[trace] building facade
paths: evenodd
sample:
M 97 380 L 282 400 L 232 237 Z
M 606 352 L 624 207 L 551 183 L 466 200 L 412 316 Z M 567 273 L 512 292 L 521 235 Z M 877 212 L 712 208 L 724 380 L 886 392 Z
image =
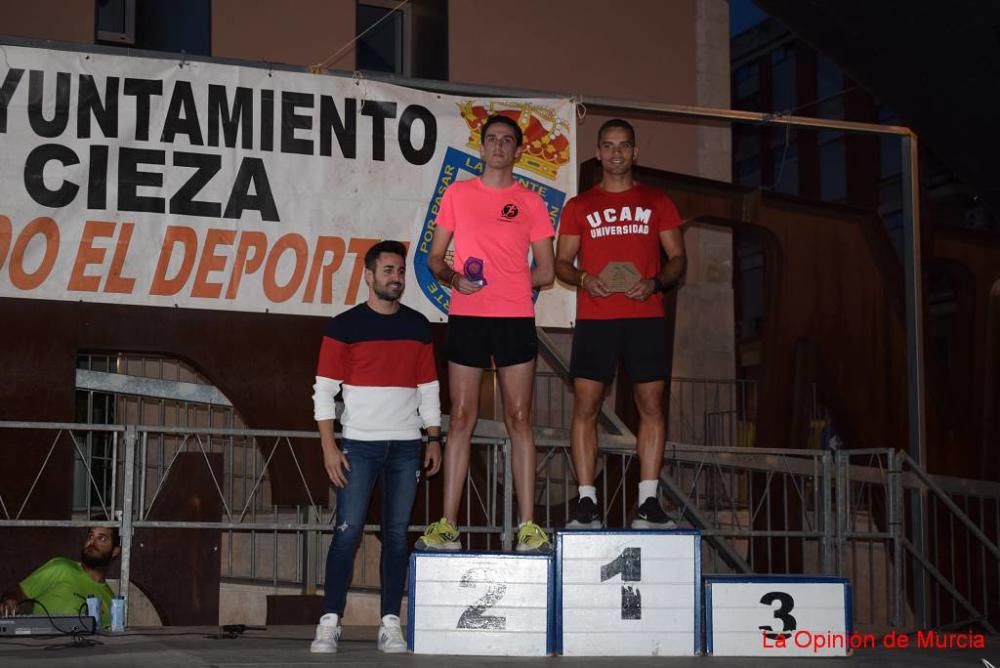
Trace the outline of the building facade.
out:
M 997 446 L 994 418 L 998 405 L 996 360 L 1000 357 L 996 301 L 1000 226 L 987 204 L 931 151 L 923 146 L 920 155 L 920 193 L 924 270 L 925 359 L 927 378 L 929 465 L 939 473 L 993 479 L 1000 474 L 991 455 Z M 888 242 L 895 253 L 874 256 L 881 271 L 893 281 L 900 281 L 903 246 L 900 147 L 897 138 L 851 135 L 831 130 L 812 131 L 745 125 L 733 129 L 733 183 L 803 200 L 847 206 L 877 215 L 884 233 L 878 243 Z M 867 90 L 844 73 L 832 59 L 810 46 L 772 16 L 731 37 L 733 109 L 907 126 L 907 119 L 877 100 L 877 91 Z M 734 239 L 738 367 L 744 378 L 759 377 L 767 303 L 773 297 L 766 294 L 767 253 L 758 235 L 737 233 Z M 810 398 L 815 440 L 866 448 L 858 440 L 867 432 L 830 408 L 838 399 L 816 386 Z M 881 306 L 888 317 L 898 306 L 888 301 Z M 853 434 L 853 442 L 845 440 L 845 433 Z
M 662 2 L 509 2 L 414 0 L 391 12 L 400 3 L 377 0 L 301 0 L 291 3 L 266 0 L 45 0 L 0 8 L 0 30 L 10 38 L 32 40 L 33 45 L 142 53 L 153 51 L 179 59 L 209 58 L 266 70 L 270 65 L 364 74 L 372 72 L 464 84 L 652 102 L 727 107 L 729 91 L 727 8 L 724 0 Z M 324 318 L 0 298 L 6 328 L 0 394 L 7 418 L 34 421 L 313 430 L 311 391 L 316 353 L 325 325 Z M 51 450 L 48 436 L 18 433 L 18 448 L 0 447 L 0 482 L 5 498 L 24 499 L 20 518 L 72 519 L 91 512 L 120 472 L 114 463 L 115 441 L 91 437 L 84 444 L 61 440 Z M 678 296 L 674 361 L 675 374 L 724 378 L 733 376 L 731 233 L 695 222 L 685 231 L 690 257 L 688 280 Z M 169 532 L 144 531 L 133 577 L 153 600 L 162 620 L 171 623 L 214 623 L 221 611 L 214 595 L 220 577 L 241 576 L 218 562 L 221 550 L 231 564 L 235 546 L 220 545 L 217 533 L 182 542 Z M 274 456 L 249 451 L 244 444 L 208 441 L 207 462 L 226 487 L 222 498 L 237 504 L 254 485 L 262 456 L 269 460 L 265 506 L 293 509 L 330 494 L 314 440 L 293 439 Z M 644 164 L 651 168 L 722 180 L 729 178 L 729 133 L 723 128 L 657 120 L 634 115 Z M 158 503 L 149 519 L 215 521 L 223 510 L 204 465 L 179 452 L 180 439 L 165 438 L 151 447 L 148 495 Z M 42 532 L 27 541 L 31 548 L 16 557 L 3 552 L 5 581 L 46 555 L 52 543 Z M 580 163 L 591 156 L 598 126 L 608 117 L 581 109 L 578 129 Z M 155 576 L 178 559 L 197 566 L 198 579 L 181 583 Z M 553 331 L 556 345 L 568 354 L 570 332 Z M 183 472 L 159 487 L 165 469 Z M 46 469 L 36 484 L 26 472 Z M 281 561 L 280 568 L 295 568 L 294 559 Z

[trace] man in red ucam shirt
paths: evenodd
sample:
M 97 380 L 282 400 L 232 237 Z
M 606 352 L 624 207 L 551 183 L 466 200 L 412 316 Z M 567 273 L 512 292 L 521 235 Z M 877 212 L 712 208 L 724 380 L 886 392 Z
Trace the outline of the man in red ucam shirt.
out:
M 331 319 L 321 345 L 313 398 L 326 471 L 336 490 L 336 521 L 326 564 L 324 609 L 311 648 L 311 652 L 336 652 L 356 550 L 362 535 L 375 480 L 381 481 L 381 621 L 377 644 L 382 652 L 406 652 L 399 616 L 408 562 L 407 530 L 423 465 L 429 475 L 436 474 L 441 464 L 439 388 L 429 322 L 422 314 L 399 303 L 405 284 L 405 247 L 399 241 L 381 241 L 366 252 L 364 276 L 370 292 L 367 301 Z M 342 435 L 339 448 L 334 436 L 335 394 L 343 392 Z M 426 449 L 421 441 L 421 427 L 428 433 Z
M 533 436 L 532 397 L 537 348 L 532 289 L 547 286 L 554 280 L 552 239 L 555 231 L 542 198 L 516 182 L 512 170 L 523 149 L 521 127 L 507 116 L 495 115 L 486 119 L 481 127 L 482 176 L 452 184 L 444 193 L 427 264 L 442 283 L 452 287 L 449 309 L 447 352 L 451 408 L 448 440 L 444 462 L 444 517 L 429 526 L 417 545 L 418 549 L 459 550 L 458 511 L 470 459 L 470 441 L 478 415 L 480 383 L 484 370 L 495 365 L 503 400 L 505 425 L 513 445 L 513 477 L 520 520 L 517 537 L 518 551 L 547 551 L 552 548 L 544 530 L 533 522 L 536 453 Z M 454 242 L 454 266 L 445 261 L 447 247 Z M 529 250 L 534 258 L 534 268 L 529 262 Z
M 640 462 L 639 507 L 632 528 L 666 528 L 673 525 L 658 503 L 657 486 L 666 438 L 662 401 L 670 363 L 664 344 L 667 336 L 662 291 L 676 284 L 685 273 L 686 263 L 680 216 L 673 202 L 662 192 L 634 180 L 631 167 L 638 154 L 633 127 L 622 119 L 606 121 L 599 130 L 596 155 L 602 166 L 602 182 L 568 202 L 563 210 L 556 254 L 556 274 L 562 281 L 577 286 L 577 317 L 570 361 L 575 393 L 571 433 L 572 456 L 581 494 L 568 528 L 598 528 L 602 525 L 596 498 L 597 419 L 607 384 L 612 382 L 620 356 L 633 387 L 640 420 L 636 446 Z M 611 292 L 600 276 L 610 262 L 630 262 L 638 271 L 638 280 L 624 292 Z M 661 264 L 661 247 L 669 259 Z

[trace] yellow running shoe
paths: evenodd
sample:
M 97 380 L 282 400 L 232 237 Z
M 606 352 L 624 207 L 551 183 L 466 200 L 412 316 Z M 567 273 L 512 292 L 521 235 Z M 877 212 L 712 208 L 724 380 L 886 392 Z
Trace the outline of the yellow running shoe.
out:
M 423 536 L 417 540 L 415 547 L 419 550 L 458 550 L 462 547 L 459 540 L 460 534 L 457 528 L 446 518 L 442 517 L 439 521 L 432 523 L 428 525 Z
M 518 530 L 516 551 L 521 552 L 528 552 L 547 553 L 552 551 L 552 546 L 545 531 L 532 521 L 527 521 L 520 526 Z

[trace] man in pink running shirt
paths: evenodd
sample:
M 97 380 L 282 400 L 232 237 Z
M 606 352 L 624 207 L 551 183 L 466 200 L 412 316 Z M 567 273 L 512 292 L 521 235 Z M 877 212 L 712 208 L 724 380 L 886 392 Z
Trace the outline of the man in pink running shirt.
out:
M 513 446 L 513 477 L 520 519 L 517 538 L 517 550 L 536 552 L 552 549 L 545 531 L 532 521 L 536 458 L 533 434 L 532 396 L 537 347 L 532 289 L 546 287 L 554 281 L 553 225 L 542 199 L 515 181 L 512 168 L 522 152 L 522 129 L 508 117 L 495 115 L 488 118 L 481 128 L 482 176 L 452 184 L 443 196 L 427 265 L 442 283 L 451 287 L 447 350 L 451 407 L 449 433 L 444 456 L 444 518 L 430 525 L 417 543 L 417 549 L 455 550 L 460 547 L 457 525 L 459 505 L 469 465 L 471 437 L 478 417 L 479 391 L 483 370 L 496 366 L 504 407 L 504 421 Z M 450 267 L 444 256 L 451 242 L 454 246 L 454 264 Z M 529 260 L 529 249 L 534 259 L 533 268 Z

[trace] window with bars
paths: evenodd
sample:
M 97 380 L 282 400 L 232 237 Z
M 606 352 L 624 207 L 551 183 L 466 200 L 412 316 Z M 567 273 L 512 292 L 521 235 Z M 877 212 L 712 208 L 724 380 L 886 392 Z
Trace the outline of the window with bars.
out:
M 119 353 L 88 353 L 78 354 L 76 380 L 76 418 L 79 423 L 191 428 L 190 434 L 148 433 L 141 458 L 146 497 L 152 499 L 178 453 L 195 451 L 220 452 L 224 457 L 223 495 L 230 508 L 243 506 L 250 497 L 263 465 L 259 450 L 251 437 L 199 435 L 197 431 L 207 428 L 242 429 L 247 426 L 229 400 L 204 376 L 184 362 L 162 356 Z M 80 440 L 74 468 L 74 510 L 94 516 L 110 506 L 112 497 L 120 509 L 123 453 L 114 433 L 90 432 Z M 254 507 L 271 503 L 266 473 L 254 499 Z

